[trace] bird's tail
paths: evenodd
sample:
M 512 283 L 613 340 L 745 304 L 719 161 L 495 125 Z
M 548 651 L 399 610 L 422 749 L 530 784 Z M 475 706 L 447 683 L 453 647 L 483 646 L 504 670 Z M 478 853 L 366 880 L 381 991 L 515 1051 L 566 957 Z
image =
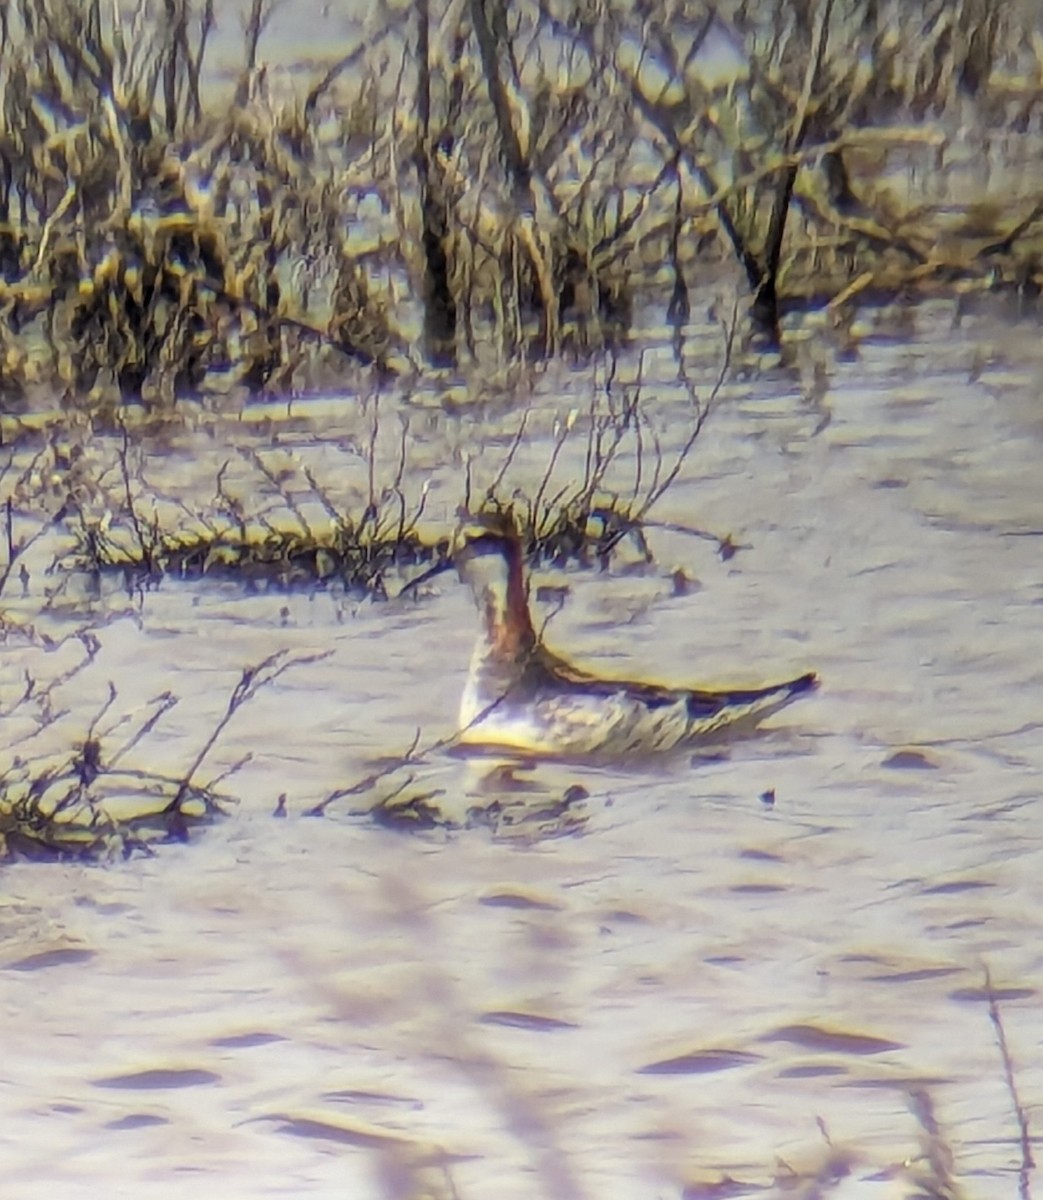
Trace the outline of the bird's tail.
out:
M 759 688 L 712 691 L 690 691 L 687 698 L 687 708 L 691 725 L 689 736 L 704 736 L 740 724 L 747 727 L 754 725 L 786 705 L 793 699 L 818 687 L 819 681 L 815 673 L 809 672 L 791 680 Z

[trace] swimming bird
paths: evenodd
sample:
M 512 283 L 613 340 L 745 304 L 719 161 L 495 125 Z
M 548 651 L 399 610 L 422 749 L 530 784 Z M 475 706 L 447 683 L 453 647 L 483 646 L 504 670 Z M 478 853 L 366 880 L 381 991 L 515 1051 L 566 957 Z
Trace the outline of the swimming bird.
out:
M 462 580 L 470 585 L 481 622 L 460 707 L 458 742 L 465 746 L 499 748 L 540 756 L 578 757 L 668 750 L 686 743 L 711 740 L 743 728 L 748 730 L 801 694 L 816 688 L 818 681 L 814 672 L 761 688 L 715 690 L 671 686 L 595 675 L 569 662 L 545 646 L 534 630 L 528 604 L 523 545 L 509 515 L 497 513 L 463 517 L 451 544 L 452 559 Z

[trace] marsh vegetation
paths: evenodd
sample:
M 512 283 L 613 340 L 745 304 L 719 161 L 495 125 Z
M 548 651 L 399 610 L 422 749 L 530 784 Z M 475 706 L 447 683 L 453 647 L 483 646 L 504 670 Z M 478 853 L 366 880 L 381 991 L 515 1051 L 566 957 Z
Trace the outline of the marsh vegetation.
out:
M 0 35 L 0 71 L 5 79 L 0 190 L 0 375 L 8 413 L 54 401 L 110 416 L 130 401 L 160 411 L 182 397 L 218 398 L 225 404 L 446 369 L 518 374 L 520 364 L 563 353 L 585 355 L 618 345 L 653 303 L 683 327 L 694 282 L 713 275 L 734 280 L 754 328 L 776 344 L 793 305 L 828 304 L 839 322 L 856 300 L 1005 288 L 1038 291 L 1043 205 L 1037 192 L 1043 65 L 1038 10 L 1024 3 L 834 0 L 773 5 L 641 3 L 381 4 L 369 23 L 372 36 L 294 87 L 266 70 L 264 36 L 274 5 L 252 0 L 239 76 L 221 83 L 206 71 L 215 18 L 212 3 L 141 1 L 133 6 L 26 0 L 5 6 Z

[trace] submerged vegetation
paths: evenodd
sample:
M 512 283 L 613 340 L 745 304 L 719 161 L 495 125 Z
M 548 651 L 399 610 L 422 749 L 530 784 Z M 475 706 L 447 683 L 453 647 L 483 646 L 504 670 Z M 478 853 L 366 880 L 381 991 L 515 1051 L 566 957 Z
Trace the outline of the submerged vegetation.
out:
M 212 822 L 226 813 L 234 801 L 220 793 L 220 784 L 249 761 L 245 758 L 203 784 L 197 780 L 202 767 L 227 726 L 242 707 L 291 668 L 315 660 L 313 656 L 290 657 L 283 650 L 244 670 L 229 696 L 226 708 L 184 770 L 178 776 L 131 764 L 133 752 L 180 701 L 170 690 L 156 695 L 137 711 L 120 712 L 116 688 L 110 683 L 107 695 L 83 727 L 80 716 L 58 706 L 56 697 L 91 664 L 100 647 L 96 635 L 83 628 L 56 643 L 33 627 L 3 626 L 3 641 L 17 639 L 34 652 L 33 662 L 73 646 L 73 662 L 59 673 L 39 678 L 26 669 L 20 692 L 0 702 L 6 736 L 0 760 L 0 857 L 34 858 L 126 856 L 162 841 L 185 840 L 193 827 Z
M 185 839 L 192 827 L 215 820 L 231 801 L 221 799 L 211 787 L 193 784 L 189 778 L 172 778 L 147 769 L 120 767 L 120 759 L 148 732 L 175 701 L 171 695 L 159 697 L 138 731 L 110 755 L 103 740 L 90 735 L 68 749 L 21 757 L 12 745 L 5 746 L 3 775 L 0 779 L 0 857 L 36 858 L 124 856 L 148 849 L 153 842 Z M 50 685 L 37 694 L 30 679 L 19 701 L 3 712 L 9 726 L 27 719 L 31 729 L 23 737 L 27 741 L 67 714 L 41 711 L 40 699 L 46 704 Z

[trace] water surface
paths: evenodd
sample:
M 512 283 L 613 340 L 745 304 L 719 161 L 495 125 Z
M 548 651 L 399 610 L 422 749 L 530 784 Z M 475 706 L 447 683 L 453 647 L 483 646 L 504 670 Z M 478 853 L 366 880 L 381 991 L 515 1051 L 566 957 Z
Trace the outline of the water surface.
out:
M 151 857 L 107 864 L 6 864 L 0 885 L 0 1009 L 6 1032 L 0 1075 L 0 1144 L 8 1196 L 260 1196 L 628 1198 L 728 1195 L 882 1197 L 940 1194 L 950 1172 L 961 1197 L 1017 1196 L 1020 1134 L 995 1023 L 1001 1022 L 1019 1103 L 1036 1123 L 1043 1099 L 1043 875 L 1040 622 L 1043 610 L 1038 327 L 1001 315 L 962 317 L 942 303 L 860 318 L 858 355 L 829 366 L 827 391 L 815 401 L 781 369 L 735 381 L 654 518 L 730 536 L 744 548 L 724 562 L 709 543 L 674 529 L 651 528 L 652 568 L 621 557 L 609 572 L 540 571 L 560 607 L 547 624 L 548 641 L 597 666 L 695 682 L 760 682 L 814 667 L 824 687 L 721 755 L 594 768 L 540 765 L 518 776 L 528 791 L 436 752 L 414 767 L 414 783 L 458 829 L 388 829 L 338 803 L 320 820 L 303 811 L 387 757 L 451 734 L 473 634 L 470 600 L 450 575 L 420 599 L 374 603 L 329 591 L 306 594 L 174 581 L 139 596 L 68 581 L 50 631 L 106 616 L 95 661 L 54 694 L 70 714 L 36 746 L 84 732 L 112 681 L 122 712 L 169 688 L 181 701 L 139 748 L 151 769 L 182 771 L 222 713 L 242 669 L 278 649 L 329 656 L 291 670 L 233 718 L 209 769 L 253 758 L 224 785 L 239 801 L 230 819 Z M 367 425 L 350 397 L 295 406 L 292 422 L 185 431 L 154 445 L 144 465 L 157 487 L 206 496 L 235 438 L 314 464 L 334 490 L 365 487 L 350 428 Z M 411 483 L 427 479 L 436 518 L 452 511 L 467 449 L 498 464 L 519 420 L 503 402 L 454 416 L 430 396 L 382 398 L 383 413 L 412 415 Z M 512 469 L 530 488 L 553 446 L 554 421 L 585 407 L 594 386 L 589 368 L 553 368 L 535 384 L 530 431 Z M 668 452 L 683 442 L 690 410 L 668 349 L 647 345 L 643 368 L 650 415 Z M 27 671 L 52 679 L 74 648 L 47 653 L 9 640 L 3 652 L 5 692 Z M 53 544 L 37 543 L 26 598 L 11 587 L 10 612 L 37 615 Z M 694 329 L 689 354 L 706 343 L 702 393 L 712 384 L 713 331 Z M 555 821 L 545 814 L 575 784 L 586 791 Z M 569 443 L 559 468 L 567 476 L 580 459 Z M 809 349 L 829 336 L 809 319 Z

